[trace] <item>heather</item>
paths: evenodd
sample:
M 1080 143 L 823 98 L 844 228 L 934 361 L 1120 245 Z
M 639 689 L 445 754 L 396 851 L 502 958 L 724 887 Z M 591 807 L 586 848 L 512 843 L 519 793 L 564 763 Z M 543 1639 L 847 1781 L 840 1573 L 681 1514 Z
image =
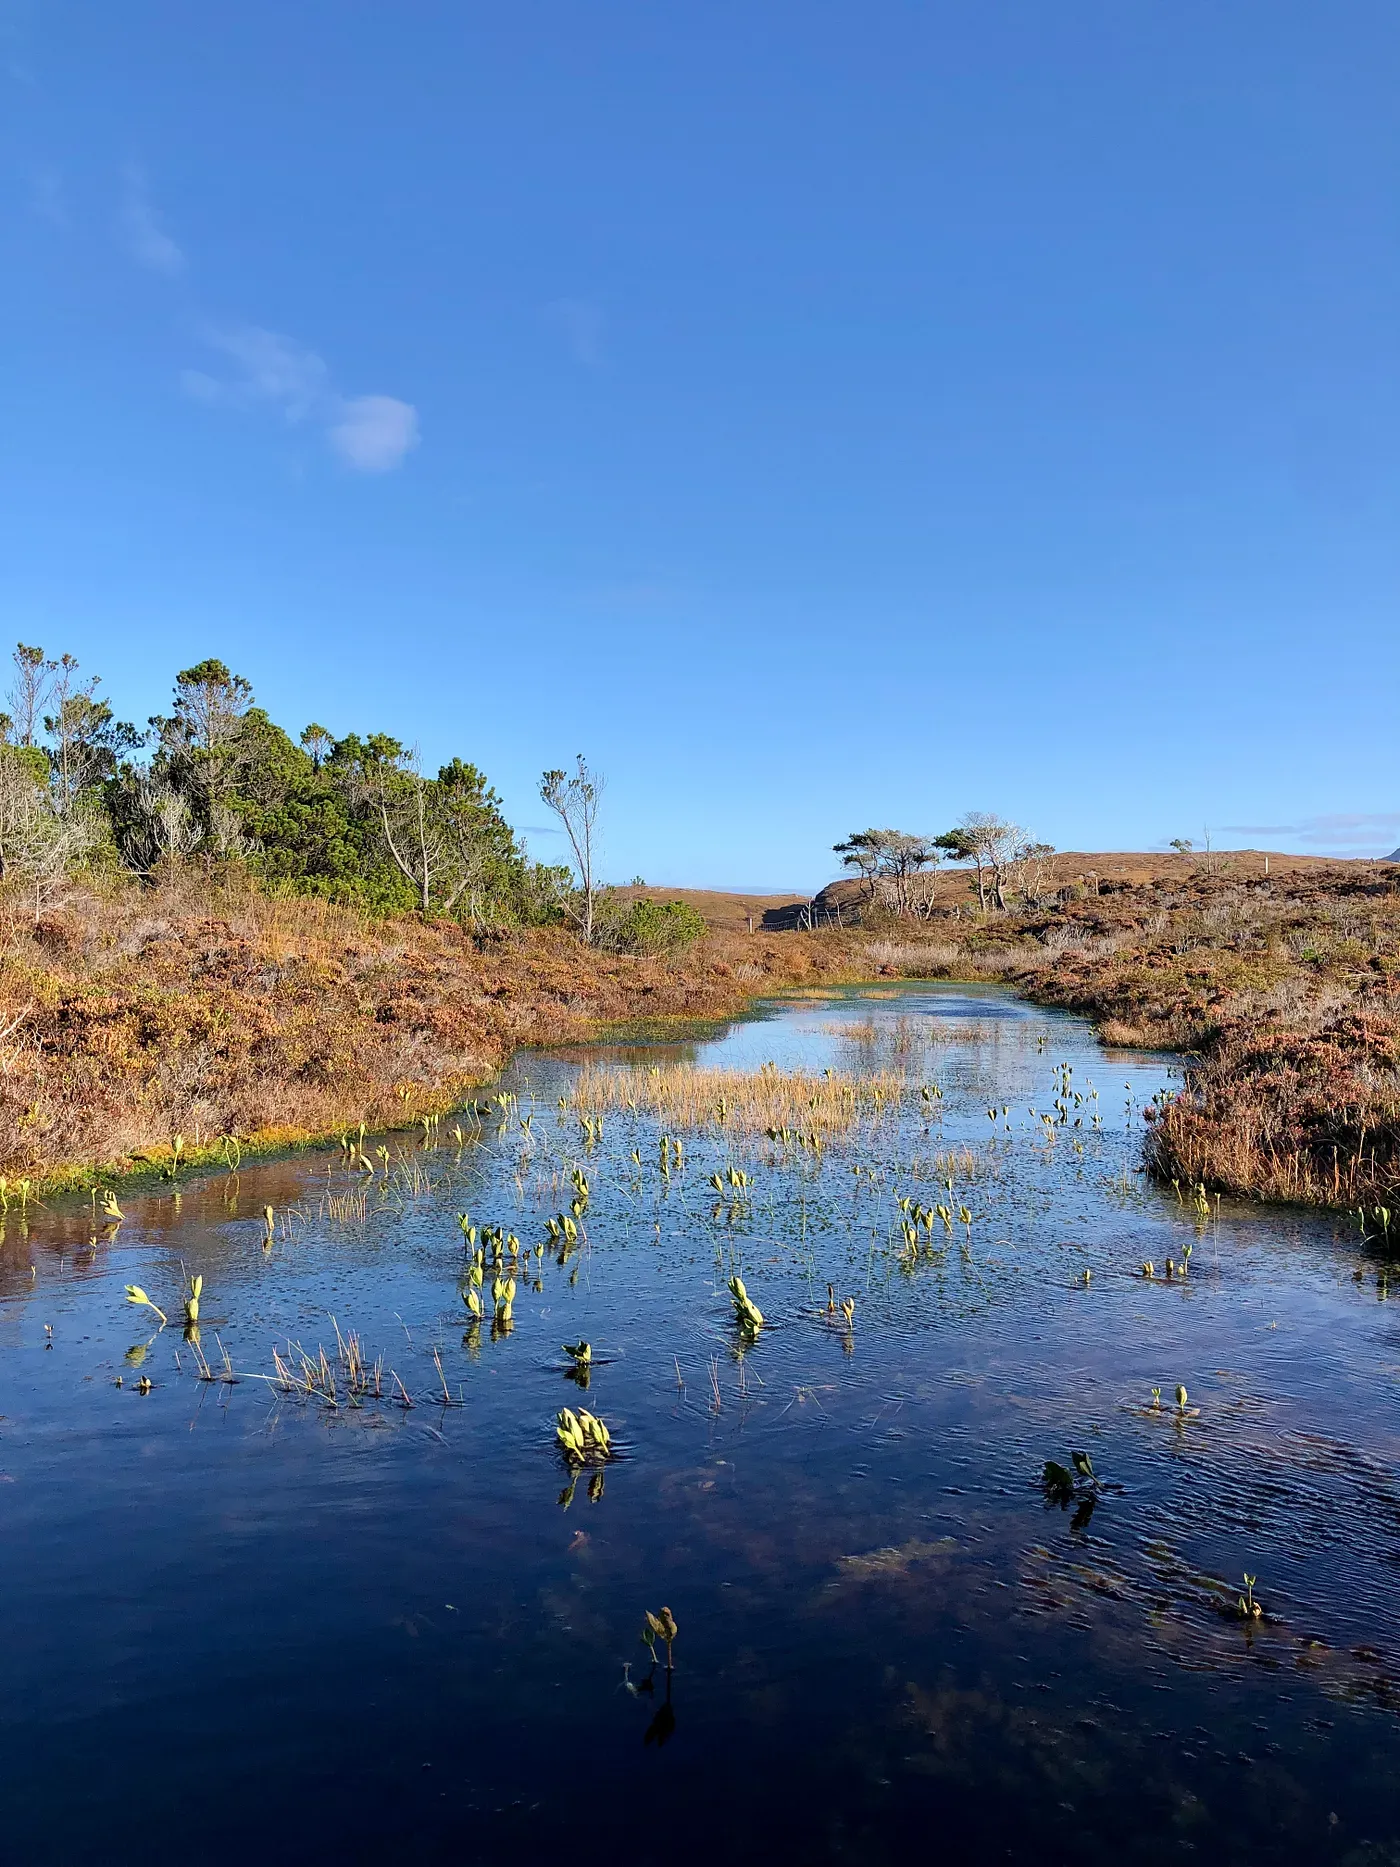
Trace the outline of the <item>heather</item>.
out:
M 1163 1178 L 1248 1197 L 1350 1207 L 1388 1206 L 1395 1196 L 1400 1130 L 1400 868 L 1387 864 L 1302 865 L 1271 875 L 1243 875 L 1225 864 L 1176 863 L 1147 878 L 1089 892 L 1078 882 L 1063 889 L 1052 907 L 1029 901 L 1002 915 L 968 917 L 954 892 L 916 937 L 893 919 L 870 947 L 871 958 L 891 972 L 1002 979 L 1038 1000 L 1088 1014 L 1109 1044 L 1177 1050 L 1188 1058 L 1185 1088 L 1162 1111 L 1147 1151 L 1152 1168 Z
M 683 953 L 630 953 L 585 946 L 567 927 L 550 925 L 483 932 L 454 919 L 372 915 L 338 903 L 266 889 L 237 871 L 213 880 L 194 867 L 150 886 L 121 876 L 72 883 L 36 922 L 22 888 L 0 892 L 0 1172 L 44 1180 L 74 1169 L 115 1173 L 167 1157 L 173 1135 L 183 1135 L 188 1156 L 219 1155 L 231 1136 L 244 1151 L 288 1144 L 365 1122 L 369 1128 L 402 1125 L 459 1099 L 498 1070 L 517 1046 L 579 1039 L 616 1020 L 713 1019 L 740 1011 L 750 995 L 790 981 L 850 975 L 852 960 L 835 944 L 808 936 L 712 937 Z

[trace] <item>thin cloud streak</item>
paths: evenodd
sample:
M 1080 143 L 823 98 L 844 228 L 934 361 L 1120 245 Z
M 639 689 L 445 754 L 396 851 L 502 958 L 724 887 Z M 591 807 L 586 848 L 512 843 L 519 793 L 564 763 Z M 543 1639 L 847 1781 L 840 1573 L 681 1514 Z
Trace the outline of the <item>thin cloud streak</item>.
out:
M 1381 813 L 1339 813 L 1317 816 L 1286 824 L 1222 825 L 1220 830 L 1226 834 L 1289 837 L 1303 843 L 1330 849 L 1348 849 L 1369 850 L 1381 845 L 1394 843 L 1400 834 L 1400 812 Z
M 184 369 L 179 379 L 185 395 L 208 406 L 263 407 L 277 411 L 288 427 L 310 423 L 321 429 L 331 451 L 342 464 L 359 473 L 380 474 L 397 469 L 419 442 L 419 416 L 412 403 L 384 394 L 344 395 L 334 384 L 328 364 L 315 350 L 286 335 L 255 324 L 212 325 L 203 331 L 204 342 L 231 366 L 221 375 L 202 369 Z M 119 224 L 126 249 L 137 262 L 170 278 L 185 270 L 185 256 L 153 208 L 142 172 L 133 167 L 124 171 L 124 192 Z
M 131 164 L 123 172 L 123 193 L 117 221 L 118 233 L 128 254 L 141 265 L 166 277 L 177 277 L 186 269 L 185 254 L 168 231 L 150 199 L 144 172 Z
M 309 422 L 323 429 L 335 457 L 356 472 L 379 474 L 397 469 L 420 439 L 417 409 L 403 399 L 377 394 L 346 398 L 334 388 L 328 366 L 317 353 L 288 336 L 258 326 L 247 325 L 208 330 L 204 340 L 234 364 L 234 373 L 221 379 L 201 370 L 185 370 L 180 380 L 186 395 L 207 405 L 262 406 L 276 410 L 290 427 Z
M 269 404 L 278 409 L 290 426 L 305 420 L 330 395 L 328 367 L 318 354 L 289 337 L 255 325 L 208 329 L 204 340 L 236 364 L 237 375 L 222 382 L 200 371 L 186 371 L 183 379 L 187 390 L 199 399 L 211 402 L 223 401 L 237 405 Z

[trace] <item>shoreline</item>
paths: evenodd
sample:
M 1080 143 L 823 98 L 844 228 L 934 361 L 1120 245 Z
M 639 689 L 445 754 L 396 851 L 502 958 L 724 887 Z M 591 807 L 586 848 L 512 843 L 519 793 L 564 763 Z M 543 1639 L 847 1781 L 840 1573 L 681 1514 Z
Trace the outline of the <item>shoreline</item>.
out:
M 476 935 L 458 924 L 368 916 L 322 901 L 188 879 L 159 889 L 78 889 L 38 924 L 13 903 L 0 929 L 0 1166 L 11 1198 L 54 1197 L 167 1177 L 174 1135 L 185 1136 L 184 1163 L 205 1170 L 334 1143 L 345 1131 L 403 1132 L 463 1105 L 523 1049 L 671 1040 L 746 1015 L 766 999 L 926 981 L 976 988 L 999 984 L 1031 1003 L 1088 1018 L 1103 1047 L 1176 1052 L 1188 1079 L 1147 1137 L 1147 1164 L 1159 1177 L 1253 1201 L 1351 1212 L 1400 1206 L 1400 874 L 1334 870 L 1238 883 L 1210 876 L 1119 884 L 1112 894 L 1021 905 L 1009 913 L 753 934 L 717 926 L 684 952 L 649 956 L 590 949 L 560 927 Z

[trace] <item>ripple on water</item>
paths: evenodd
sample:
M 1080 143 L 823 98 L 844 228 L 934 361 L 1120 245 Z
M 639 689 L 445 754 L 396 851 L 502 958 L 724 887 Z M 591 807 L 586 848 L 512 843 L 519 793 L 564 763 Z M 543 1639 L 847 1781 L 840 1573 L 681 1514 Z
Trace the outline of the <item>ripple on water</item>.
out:
M 1099 1049 L 1087 1025 L 989 988 L 914 986 L 798 998 L 704 1039 L 519 1057 L 500 1086 L 519 1097 L 458 1149 L 393 1139 L 364 1206 L 335 1151 L 123 1197 L 124 1225 L 97 1231 L 77 1204 L 7 1218 L 0 1250 L 5 1698 L 0 1766 L 15 1858 L 135 1860 L 146 1845 L 119 1814 L 142 1784 L 169 1822 L 201 1820 L 216 1781 L 224 1844 L 513 1857 L 526 1845 L 589 1859 L 626 1832 L 664 1835 L 672 1859 L 754 1852 L 890 1860 L 921 1838 L 1014 1859 L 1398 1859 L 1400 1448 L 1395 1409 L 1400 1344 L 1376 1269 L 1332 1220 L 1227 1206 L 1205 1218 L 1138 1175 L 1144 1103 L 1172 1080 L 1170 1059 Z M 814 1147 L 706 1122 L 683 1130 L 684 1165 L 659 1171 L 659 1119 L 614 1097 L 590 1146 L 567 1101 L 580 1068 L 759 1070 L 895 1074 L 909 1086 Z M 591 1184 L 577 1249 L 528 1258 L 507 1330 L 471 1326 L 463 1300 L 461 1210 L 534 1246 L 571 1199 L 576 1166 Z M 203 1354 L 238 1380 L 204 1380 L 177 1330 L 147 1328 L 122 1297 L 137 1282 L 175 1316 L 185 1273 L 204 1275 Z M 570 1484 L 553 1446 L 553 1415 L 565 1404 L 599 1412 L 623 1458 Z M 639 1627 L 665 1601 L 680 1622 L 674 1678 L 648 1673 Z M 272 1355 L 326 1355 L 330 1390 L 281 1392 Z M 1088 1451 L 1101 1486 L 1047 1499 L 1040 1472 Z M 768 1320 L 755 1341 L 736 1334 L 725 1282 L 739 1273 Z M 355 1332 L 379 1385 L 351 1392 L 338 1357 L 336 1330 Z M 899 1199 L 946 1209 L 904 1250 Z M 583 1338 L 595 1351 L 582 1393 L 559 1347 Z M 1235 1605 L 1248 1570 L 1265 1612 L 1246 1622 Z M 710 1185 L 734 1165 L 753 1186 Z M 1188 1275 L 1143 1279 L 1169 1259 Z M 280 1214 L 269 1251 L 260 1214 Z

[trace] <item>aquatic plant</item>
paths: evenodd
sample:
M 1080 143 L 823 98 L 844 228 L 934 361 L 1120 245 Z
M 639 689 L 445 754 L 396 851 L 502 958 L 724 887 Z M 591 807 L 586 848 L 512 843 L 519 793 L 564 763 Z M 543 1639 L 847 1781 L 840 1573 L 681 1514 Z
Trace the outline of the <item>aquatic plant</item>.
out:
M 1070 1469 L 1050 1458 L 1044 1462 L 1041 1483 L 1048 1497 L 1058 1502 L 1066 1502 L 1074 1495 L 1075 1481 Z
M 193 1326 L 199 1322 L 200 1302 L 203 1285 L 203 1276 L 198 1274 L 190 1279 L 188 1292 L 184 1306 L 186 1324 Z
M 478 1271 L 474 1282 L 470 1281 L 461 1289 L 462 1299 L 470 1315 L 476 1322 L 483 1317 L 484 1308 L 480 1292 L 480 1275 Z
M 578 1465 L 605 1461 L 613 1457 L 610 1433 L 601 1419 L 583 1409 L 577 1414 L 567 1407 L 557 1414 L 555 1438 L 557 1447 L 570 1464 Z
M 656 1663 L 656 1641 L 662 1640 L 666 1648 L 666 1667 L 668 1672 L 673 1671 L 673 1643 L 678 1634 L 678 1626 L 668 1606 L 663 1606 L 658 1616 L 644 1609 L 644 1623 L 640 1640 L 649 1650 L 653 1664 Z
M 166 1315 L 153 1301 L 141 1287 L 133 1284 L 125 1286 L 126 1299 L 133 1305 L 151 1309 L 164 1326 L 168 1321 Z
M 21 1212 L 28 1212 L 28 1205 L 34 1194 L 34 1182 L 27 1177 L 20 1180 L 9 1180 L 5 1174 L 0 1174 L 0 1212 L 9 1212 L 9 1195 L 13 1194 L 18 1201 Z
M 329 1193 L 323 1196 L 322 1209 L 329 1217 L 339 1222 L 364 1222 L 368 1215 L 368 1189 L 362 1186 L 358 1191 L 339 1194 Z M 265 1242 L 270 1245 L 273 1236 L 270 1231 Z M 264 1210 L 270 1213 L 271 1207 Z
M 1263 1617 L 1263 1606 L 1255 1600 L 1253 1590 L 1258 1577 L 1244 1572 L 1245 1593 L 1238 1600 L 1238 1612 L 1241 1617 L 1250 1620 L 1256 1620 Z
M 577 1344 L 562 1344 L 562 1351 L 574 1363 L 575 1367 L 586 1367 L 590 1365 L 592 1360 L 592 1352 L 590 1342 L 581 1339 Z
M 1066 1505 L 1076 1497 L 1096 1496 L 1103 1487 L 1095 1472 L 1089 1455 L 1081 1450 L 1073 1450 L 1070 1455 L 1073 1471 L 1052 1458 L 1044 1462 L 1040 1481 L 1048 1502 Z
M 392 1369 L 387 1372 L 397 1392 L 385 1394 L 383 1357 L 369 1362 L 356 1331 L 341 1332 L 336 1317 L 330 1317 L 337 1342 L 333 1360 L 320 1345 L 314 1355 L 308 1354 L 299 1343 L 288 1341 L 285 1356 L 275 1345 L 271 1354 L 276 1372 L 274 1382 L 283 1392 L 321 1401 L 329 1408 L 338 1409 L 343 1395 L 349 1406 L 358 1407 L 370 1400 L 393 1400 L 408 1411 L 414 1404 L 401 1380 Z
M 102 1213 L 109 1219 L 120 1223 L 125 1217 L 111 1189 L 104 1189 L 102 1195 Z
M 498 1275 L 493 1281 L 492 1294 L 495 1310 L 494 1323 L 502 1329 L 508 1328 L 512 1321 L 513 1304 L 516 1292 L 516 1280 L 513 1274 L 504 1278 Z
M 590 1184 L 582 1168 L 576 1166 L 570 1176 L 575 1196 L 571 1206 L 571 1212 L 576 1219 L 583 1216 L 591 1197 Z
M 736 1274 L 730 1277 L 727 1286 L 731 1295 L 737 1321 L 743 1330 L 756 1335 L 763 1325 L 764 1319 L 762 1313 L 749 1297 L 743 1280 Z

